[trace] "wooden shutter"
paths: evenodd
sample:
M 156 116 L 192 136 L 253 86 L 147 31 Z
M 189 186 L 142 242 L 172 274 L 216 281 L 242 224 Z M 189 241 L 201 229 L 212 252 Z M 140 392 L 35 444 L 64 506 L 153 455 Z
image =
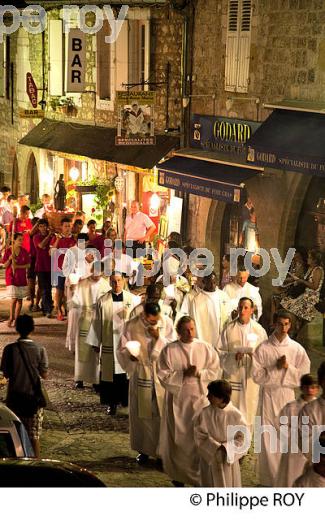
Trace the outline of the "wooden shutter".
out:
M 97 33 L 97 92 L 100 99 L 110 100 L 111 96 L 111 58 L 110 60 L 111 52 L 111 44 L 105 42 L 105 37 L 110 35 L 111 30 L 107 20 L 105 18 L 102 29 Z
M 226 45 L 225 68 L 225 90 L 230 91 L 236 91 L 238 63 L 238 57 L 239 15 L 239 0 L 229 0 L 228 9 L 228 19 L 227 34 Z
M 238 58 L 237 89 L 238 92 L 247 92 L 248 88 L 249 80 L 249 70 L 250 54 L 251 32 L 251 0 L 242 0 L 241 5 L 241 11 L 239 31 L 239 42 L 238 49 L 239 49 Z
M 49 90 L 49 94 L 52 96 L 63 96 L 63 80 L 64 78 L 63 73 L 64 69 L 63 54 L 63 33 L 62 20 L 49 20 Z
M 0 97 L 4 97 L 5 93 L 5 45 L 4 40 L 0 45 Z
M 248 89 L 249 77 L 250 45 L 251 37 L 251 0 L 229 0 L 226 48 L 225 73 L 225 90 L 229 91 L 246 92 Z
M 125 21 L 122 26 L 121 30 L 115 44 L 116 46 L 116 90 L 126 90 L 126 87 L 121 84 L 129 84 L 128 77 L 128 21 Z

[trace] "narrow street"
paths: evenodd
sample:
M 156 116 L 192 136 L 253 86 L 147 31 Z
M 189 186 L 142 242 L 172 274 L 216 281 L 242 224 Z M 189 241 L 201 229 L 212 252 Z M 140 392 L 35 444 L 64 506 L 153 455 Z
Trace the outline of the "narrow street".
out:
M 73 355 L 65 347 L 65 335 L 66 325 L 60 321 L 43 318 L 39 313 L 34 315 L 36 326 L 34 340 L 45 346 L 48 352 L 50 364 L 49 377 L 46 384 L 51 402 L 51 407 L 45 411 L 44 429 L 41 439 L 42 457 L 74 462 L 90 470 L 98 476 L 110 487 L 162 487 L 171 486 L 169 478 L 155 467 L 154 461 L 146 467 L 139 467 L 135 461 L 136 453 L 129 449 L 128 420 L 127 409 L 119 409 L 117 416 L 111 417 L 106 414 L 106 407 L 99 404 L 99 398 L 90 386 L 80 390 L 74 389 L 73 373 L 74 363 Z M 243 486 L 258 486 L 255 467 L 255 456 L 250 453 L 245 459 L 242 466 Z M 4 346 L 16 338 L 15 331 L 7 327 L 6 321 L 0 322 L 0 355 Z M 5 293 L 3 270 L 1 274 L 0 299 L 0 318 L 4 320 L 7 316 L 8 302 L 4 297 Z M 313 373 L 325 356 L 324 351 L 320 349 L 311 352 Z M 5 388 L 0 386 L 0 399 L 5 400 Z M 24 302 L 24 311 L 27 311 L 28 302 Z

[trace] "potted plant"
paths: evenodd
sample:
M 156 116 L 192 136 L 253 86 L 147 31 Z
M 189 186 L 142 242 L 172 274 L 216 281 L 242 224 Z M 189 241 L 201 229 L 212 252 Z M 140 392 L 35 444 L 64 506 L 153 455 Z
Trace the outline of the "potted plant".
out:
M 74 99 L 72 97 L 68 97 L 62 96 L 59 100 L 59 101 L 58 105 L 61 112 L 68 115 L 75 116 L 77 113 L 77 109 L 75 105 Z

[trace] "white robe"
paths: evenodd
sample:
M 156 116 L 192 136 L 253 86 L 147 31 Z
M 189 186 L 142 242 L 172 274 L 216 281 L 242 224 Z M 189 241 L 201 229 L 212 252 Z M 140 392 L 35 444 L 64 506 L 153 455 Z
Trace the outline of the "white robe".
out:
M 325 477 L 320 475 L 321 474 L 316 473 L 313 466 L 310 466 L 299 478 L 298 477 L 294 483 L 294 487 L 313 488 L 320 488 L 325 487 Z
M 256 306 L 257 310 L 257 320 L 259 320 L 262 314 L 262 300 L 259 292 L 259 288 L 254 286 L 250 283 L 246 282 L 243 287 L 235 282 L 231 282 L 226 284 L 223 290 L 226 293 L 230 300 L 230 315 L 233 310 L 237 310 L 239 301 L 243 297 L 248 297 L 253 301 Z
M 282 408 L 290 401 L 294 400 L 295 396 L 294 389 L 300 386 L 300 380 L 303 375 L 310 372 L 310 361 L 304 348 L 298 343 L 293 340 L 287 335 L 281 344 L 273 333 L 267 341 L 263 342 L 254 352 L 253 357 L 252 377 L 255 382 L 260 385 L 259 406 L 258 415 L 260 414 L 262 425 L 271 425 L 276 433 L 277 428 L 277 418 Z M 261 452 L 258 457 L 260 480 L 261 485 L 268 486 L 274 485 L 280 461 L 280 450 L 278 445 L 276 453 L 270 453 L 270 435 L 264 432 L 261 438 Z M 276 361 L 285 354 L 288 365 L 288 369 L 276 369 Z
M 299 439 L 300 444 L 302 447 L 303 452 L 308 460 L 311 461 L 313 452 L 313 443 L 317 439 L 317 435 L 316 426 L 322 426 L 322 429 L 325 430 L 325 399 L 322 397 L 320 397 L 308 403 L 301 409 L 298 419 Z M 301 441 L 302 433 L 306 432 L 309 437 L 309 446 L 306 438 L 303 444 Z M 306 417 L 306 416 L 310 418 L 307 424 L 302 424 L 302 417 Z M 313 436 L 313 427 L 315 431 Z M 320 434 L 320 430 L 318 434 Z
M 221 334 L 218 346 L 223 373 L 223 377 L 231 383 L 232 387 L 232 395 L 231 397 L 233 405 L 238 408 L 245 418 L 250 427 L 252 426 L 256 415 L 258 400 L 259 387 L 251 378 L 252 359 L 250 355 L 245 352 L 243 359 L 239 361 L 236 360 L 236 354 L 241 349 L 249 347 L 254 351 L 258 345 L 267 339 L 267 335 L 262 326 L 251 319 L 247 325 L 241 324 L 238 318 L 226 326 Z
M 159 304 L 161 310 L 161 314 L 168 317 L 172 319 L 173 313 L 173 311 L 170 305 L 166 305 L 163 300 L 159 300 L 158 304 Z M 135 307 L 132 311 L 130 315 L 130 319 L 132 319 L 137 316 L 141 315 L 144 309 L 145 302 L 141 303 Z
M 120 338 L 125 324 L 129 318 L 133 308 L 141 302 L 141 297 L 134 295 L 127 291 L 123 291 L 123 302 L 113 302 L 112 294 L 110 291 L 98 300 L 87 338 L 87 343 L 100 348 L 101 379 L 112 383 L 114 374 L 126 373 L 120 365 L 117 356 L 117 350 Z
M 173 321 L 169 318 L 162 316 L 157 325 L 160 331 L 159 338 L 155 341 L 146 330 L 148 326 L 141 315 L 131 320 L 126 324 L 118 346 L 117 355 L 120 364 L 127 373 L 130 379 L 129 390 L 129 416 L 131 449 L 156 458 L 159 440 L 160 428 L 160 420 L 164 395 L 164 391 L 157 377 L 156 370 L 156 363 L 161 351 L 167 343 L 174 339 Z M 127 341 L 139 341 L 142 346 L 138 361 L 132 361 L 126 345 Z M 141 392 L 144 385 L 149 383 L 150 389 L 144 403 L 140 401 Z M 142 405 L 150 412 L 143 414 L 140 410 Z
M 287 404 L 280 412 L 279 417 L 288 417 L 288 435 L 285 435 L 287 429 L 282 427 L 281 431 L 280 440 L 284 435 L 284 446 L 282 450 L 280 463 L 277 476 L 275 482 L 275 487 L 292 487 L 295 481 L 304 471 L 306 464 L 308 465 L 307 460 L 298 447 L 298 415 L 303 406 L 307 403 L 301 397 Z M 296 454 L 295 451 L 299 451 Z
M 227 437 L 227 430 L 228 426 L 239 426 L 246 427 L 245 419 L 238 409 L 231 402 L 223 409 L 209 405 L 203 409 L 195 421 L 194 430 L 194 435 L 200 459 L 200 486 L 205 487 L 241 487 L 241 475 L 239 461 L 248 451 L 243 449 L 241 454 L 233 453 L 231 441 L 234 441 L 236 448 L 242 447 L 245 439 L 243 432 L 237 432 L 233 439 Z
M 219 359 L 215 350 L 206 343 L 196 339 L 189 343 L 178 341 L 171 343 L 164 348 L 158 360 L 158 376 L 166 391 L 163 415 L 161 423 L 161 436 L 159 452 L 163 461 L 164 471 L 174 480 L 193 485 L 199 485 L 199 460 L 194 441 L 194 427 L 193 418 L 195 414 L 199 412 L 205 401 L 208 383 L 218 378 L 219 368 Z M 183 372 L 191 365 L 195 365 L 201 377 L 184 377 Z
M 221 290 L 217 289 L 215 291 L 209 292 L 201 290 L 195 297 L 188 301 L 188 314 L 194 319 L 197 333 L 197 338 L 210 344 L 216 349 L 220 335 L 229 316 L 229 299 Z
M 83 381 L 92 384 L 99 384 L 99 357 L 97 352 L 86 341 L 86 336 L 89 330 L 93 315 L 96 303 L 101 297 L 109 291 L 110 285 L 105 279 L 101 278 L 97 281 L 93 281 L 90 277 L 80 281 L 77 286 L 72 298 L 71 306 L 79 311 L 78 316 L 77 333 L 75 345 L 75 366 L 74 377 L 75 381 Z

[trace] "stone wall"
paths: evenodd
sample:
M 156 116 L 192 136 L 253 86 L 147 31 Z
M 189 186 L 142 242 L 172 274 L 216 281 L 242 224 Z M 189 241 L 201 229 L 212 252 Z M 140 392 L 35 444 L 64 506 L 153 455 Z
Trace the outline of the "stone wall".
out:
M 181 96 L 181 73 L 183 16 L 178 12 L 166 6 L 151 9 L 151 36 L 150 81 L 155 82 L 164 82 L 166 78 L 166 65 L 170 62 L 169 105 L 169 127 L 176 127 L 181 125 L 182 111 Z M 20 161 L 19 157 L 25 157 L 26 152 L 18 150 L 24 148 L 16 143 L 31 130 L 40 120 L 19 119 L 18 108 L 25 108 L 29 106 L 28 99 L 17 101 L 17 86 L 25 75 L 24 62 L 17 53 L 18 31 L 11 36 L 11 60 L 14 64 L 14 123 L 11 125 L 11 101 L 0 97 L 0 127 L 1 131 L 0 148 L 0 172 L 5 173 L 5 182 L 10 185 L 11 181 L 14 157 L 17 152 L 21 191 L 25 189 L 26 171 L 26 160 Z M 51 108 L 49 96 L 45 95 L 47 101 L 45 117 L 62 121 L 78 122 L 115 127 L 117 122 L 117 110 L 99 110 L 96 106 L 96 96 L 94 92 L 89 92 L 81 95 L 77 105 L 77 113 L 72 116 L 68 116 Z M 29 43 L 29 54 L 30 70 L 39 90 L 42 85 L 42 40 L 41 35 L 30 35 L 24 34 L 24 45 Z M 95 38 L 87 35 L 86 48 L 87 65 L 86 74 L 86 89 L 90 91 L 96 91 L 96 59 Z M 156 98 L 155 128 L 157 133 L 162 133 L 166 126 L 166 85 L 162 84 L 153 89 L 157 91 Z M 45 32 L 45 85 L 49 84 L 47 75 L 48 67 L 48 36 Z M 48 13 L 48 18 L 59 18 L 59 10 L 53 10 Z M 36 162 L 40 163 L 39 152 L 36 148 L 35 152 Z M 43 92 L 39 91 L 39 101 Z
M 263 103 L 270 103 L 286 99 L 325 102 L 325 2 L 321 0 L 260 0 L 253 2 L 249 82 L 248 93 L 227 92 L 224 88 L 228 0 L 198 0 L 195 18 L 191 112 L 203 114 L 262 121 L 270 115 L 271 111 L 263 108 Z M 266 170 L 265 175 L 248 181 L 247 186 L 255 206 L 262 248 L 278 247 L 281 255 L 294 243 L 298 219 L 310 178 L 302 174 L 277 170 Z M 199 211 L 194 214 L 193 208 L 197 208 L 200 204 L 195 196 L 190 196 L 190 226 L 192 243 L 205 243 L 218 258 L 220 254 L 220 232 L 222 209 L 219 203 L 212 201 L 202 204 Z M 275 266 L 271 264 L 271 273 L 260 283 L 265 302 L 269 303 L 271 280 L 276 274 Z M 206 223 L 204 233 L 199 221 Z

